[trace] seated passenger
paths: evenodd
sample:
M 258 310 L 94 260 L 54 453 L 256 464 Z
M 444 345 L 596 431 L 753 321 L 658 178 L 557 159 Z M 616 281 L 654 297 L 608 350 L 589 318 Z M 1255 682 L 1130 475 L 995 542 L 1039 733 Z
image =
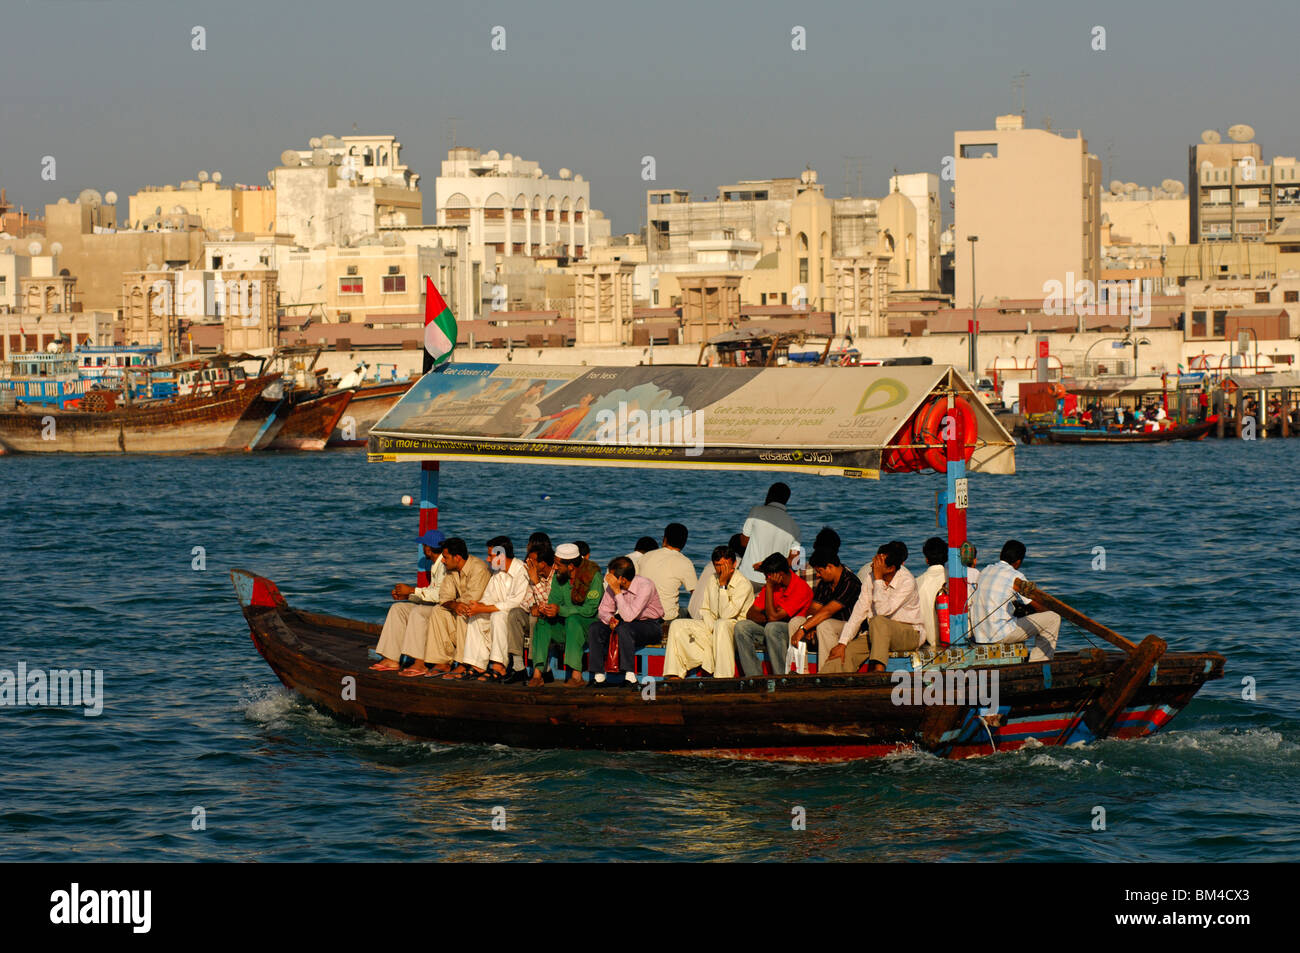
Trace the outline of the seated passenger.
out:
M 514 558 L 513 545 L 508 537 L 502 535 L 489 540 L 487 545 L 488 559 L 492 574 L 480 599 L 468 602 L 466 629 L 457 669 L 445 676 L 449 678 L 472 678 L 484 676 L 496 681 L 505 675 L 509 640 L 509 613 L 523 604 L 528 591 L 529 579 L 524 563 Z
M 793 573 L 787 558 L 774 552 L 760 563 L 765 586 L 758 591 L 745 619 L 738 621 L 735 630 L 735 643 L 741 671 L 747 678 L 764 674 L 756 653 L 758 647 L 765 648 L 773 674 L 785 674 L 787 654 L 790 643 L 790 619 L 806 614 L 813 597 L 812 589 L 798 576 Z
M 864 573 L 870 572 L 870 588 L 865 582 L 861 594 L 839 636 L 839 644 L 832 649 L 826 663 L 819 664 L 819 671 L 857 672 L 863 661 L 870 659 L 869 672 L 885 671 L 890 652 L 915 651 L 926 636 L 915 577 L 903 565 L 909 553 L 902 541 L 892 541 L 881 546 Z M 862 622 L 868 620 L 868 633 L 859 633 Z
M 597 564 L 583 558 L 577 543 L 566 543 L 556 548 L 556 570 L 553 574 L 548 603 L 540 608 L 534 632 L 531 659 L 534 671 L 527 685 L 537 687 L 549 679 L 549 649 L 554 641 L 564 645 L 564 663 L 569 672 L 567 683 L 570 687 L 583 685 L 582 670 L 582 654 L 587 642 L 587 632 L 596 614 L 604 589 Z
M 443 561 L 446 571 L 439 593 L 439 604 L 430 613 L 423 647 L 407 653 L 416 658 L 415 662 L 400 674 L 408 677 L 443 674 L 450 670 L 463 649 L 469 605 L 481 598 L 491 575 L 487 563 L 469 554 L 464 539 L 453 537 L 445 540 L 443 546 Z
M 926 570 L 916 581 L 924 635 L 921 641 L 921 646 L 929 645 L 933 651 L 939 649 L 939 637 L 936 598 L 947 584 L 946 562 L 948 549 L 947 543 L 941 537 L 929 537 L 923 545 L 923 555 L 927 564 Z M 968 568 L 968 587 L 970 580 Z
M 715 677 L 734 677 L 735 671 L 734 628 L 752 606 L 754 596 L 752 584 L 737 570 L 739 555 L 732 546 L 717 546 L 712 553 L 713 578 L 699 587 L 703 592 L 699 619 L 678 619 L 671 624 L 665 653 L 664 674 L 666 678 L 681 678 L 690 669 L 698 666 Z
M 700 612 L 704 603 L 708 586 L 716 582 L 713 564 L 711 560 L 701 570 L 698 577 L 698 581 L 688 605 L 688 616 L 697 619 L 701 618 Z M 738 533 L 731 535 L 728 546 L 739 556 L 744 550 L 743 536 Z
M 548 539 L 530 542 L 524 565 L 529 577 L 529 586 L 521 605 L 511 609 L 508 615 L 507 632 L 511 671 L 506 680 L 511 683 L 528 679 L 529 671 L 524 662 L 524 650 L 526 641 L 531 641 L 541 607 L 548 603 L 555 556 Z
M 424 555 L 430 562 L 428 586 L 418 588 L 398 582 L 390 591 L 395 604 L 390 607 L 375 651 L 384 658 L 369 668 L 380 671 L 393 671 L 400 668 L 400 657 L 404 654 L 414 657 L 422 653 L 430 614 L 438 601 L 438 595 L 446 569 L 441 556 L 445 535 L 434 528 L 416 538 L 422 544 Z
M 981 576 L 980 585 L 971 603 L 970 612 L 974 625 L 974 641 L 980 644 L 1010 643 L 1034 641 L 1029 657 L 1030 662 L 1050 661 L 1055 651 L 1061 620 L 1057 613 L 1045 610 L 1043 606 L 1024 598 L 1012 588 L 1015 580 L 1026 578 L 1019 570 L 1026 553 L 1024 543 L 1009 539 L 1002 548 L 1000 562 L 986 568 Z M 1021 616 L 1013 615 L 1012 605 L 1034 607 L 1041 611 Z
M 827 658 L 838 641 L 845 623 L 863 588 L 861 579 L 840 562 L 838 555 L 824 551 L 815 551 L 809 561 L 818 577 L 818 585 L 814 588 L 812 601 L 805 615 L 797 616 L 790 621 L 790 645 L 795 648 L 816 632 L 819 657 L 818 670 L 824 671 Z
M 686 525 L 674 522 L 665 527 L 662 544 L 659 548 L 645 554 L 637 569 L 639 574 L 648 578 L 655 584 L 666 621 L 671 622 L 679 616 L 679 593 L 682 588 L 691 593 L 696 590 L 698 581 L 693 563 L 681 552 L 689 536 Z
M 588 670 L 592 677 L 589 684 L 603 684 L 606 679 L 606 661 L 611 637 L 617 638 L 619 669 L 627 683 L 636 684 L 635 654 L 638 649 L 661 640 L 664 613 L 654 582 L 646 577 L 637 575 L 631 559 L 625 556 L 611 560 L 604 580 L 605 589 L 597 610 L 597 617 L 588 630 Z

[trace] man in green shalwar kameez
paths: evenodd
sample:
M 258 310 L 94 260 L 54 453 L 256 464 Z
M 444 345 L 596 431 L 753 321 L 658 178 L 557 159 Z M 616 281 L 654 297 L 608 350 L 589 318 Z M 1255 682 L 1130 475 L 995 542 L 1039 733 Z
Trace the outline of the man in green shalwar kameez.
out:
M 583 653 L 587 644 L 588 630 L 597 612 L 604 590 L 604 583 L 597 565 L 589 559 L 584 559 L 575 544 L 567 543 L 556 548 L 556 571 L 553 576 L 548 605 L 541 607 L 532 639 L 530 654 L 534 672 L 527 685 L 536 687 L 544 684 L 548 663 L 550 644 L 560 641 L 564 646 L 564 663 L 570 674 L 565 684 L 569 686 L 583 686 Z

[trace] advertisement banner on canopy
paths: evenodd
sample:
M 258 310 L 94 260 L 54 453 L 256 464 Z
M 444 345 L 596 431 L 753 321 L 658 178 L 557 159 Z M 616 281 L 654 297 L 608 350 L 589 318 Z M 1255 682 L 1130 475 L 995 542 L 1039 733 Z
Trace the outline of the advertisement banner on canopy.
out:
M 369 447 L 372 459 L 500 459 L 539 463 L 721 468 L 746 467 L 878 477 L 882 450 L 924 399 L 948 376 L 949 368 L 937 366 L 850 368 L 709 368 L 689 366 L 559 367 L 456 363 L 422 378 L 372 430 Z M 1002 428 L 992 421 L 991 437 L 1006 437 Z

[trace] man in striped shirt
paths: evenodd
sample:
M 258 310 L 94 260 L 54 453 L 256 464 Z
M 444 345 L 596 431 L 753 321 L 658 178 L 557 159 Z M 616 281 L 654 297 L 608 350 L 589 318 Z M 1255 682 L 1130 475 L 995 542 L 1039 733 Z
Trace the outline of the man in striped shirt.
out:
M 1026 546 L 1015 539 L 1006 541 L 1001 551 L 999 563 L 986 567 L 981 575 L 969 609 L 975 642 L 981 644 L 1011 643 L 1032 641 L 1033 646 L 1028 659 L 1032 662 L 1050 661 L 1054 654 L 1061 621 L 1060 616 L 1025 598 L 1013 589 L 1014 580 L 1027 578 L 1019 571 L 1026 554 Z M 1017 616 L 1013 613 L 1013 605 L 1029 606 L 1041 610 L 1030 614 Z

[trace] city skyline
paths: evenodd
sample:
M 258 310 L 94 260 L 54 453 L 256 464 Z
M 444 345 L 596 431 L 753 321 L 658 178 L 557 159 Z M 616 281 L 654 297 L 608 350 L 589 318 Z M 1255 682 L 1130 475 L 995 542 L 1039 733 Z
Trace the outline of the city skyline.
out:
M 1185 180 L 1187 150 L 1205 128 L 1251 123 L 1267 157 L 1300 153 L 1295 126 L 1284 126 L 1288 30 L 1212 30 L 1211 4 L 1196 1 L 1171 13 L 1102 2 L 1083 10 L 1041 10 L 1014 3 L 883 11 L 761 2 L 735 13 L 666 2 L 641 11 L 574 3 L 558 8 L 503 4 L 477 11 L 434 11 L 404 2 L 380 2 L 359 13 L 350 5 L 325 1 L 309 10 L 235 2 L 218 9 L 188 2 L 159 7 L 141 0 L 65 0 L 7 10 L 7 33 L 20 40 L 0 65 L 0 185 L 32 214 L 87 187 L 126 196 L 146 185 L 176 184 L 202 170 L 223 172 L 223 184 L 264 185 L 281 152 L 328 133 L 394 134 L 403 143 L 403 160 L 422 177 L 431 222 L 433 182 L 454 133 L 456 144 L 521 154 L 553 175 L 566 166 L 592 182 L 592 205 L 610 217 L 616 235 L 644 226 L 646 189 L 680 187 L 705 200 L 724 182 L 798 175 L 807 165 L 817 170 L 828 194 L 884 195 L 892 172 L 940 172 L 956 131 L 992 128 L 995 115 L 1021 111 L 1014 79 L 1022 71 L 1027 125 L 1071 135 L 1080 128 L 1110 179 L 1154 185 L 1166 178 Z M 1256 22 L 1300 21 L 1300 15 L 1277 2 L 1247 5 Z M 1186 66 L 1213 41 L 1220 69 L 1190 76 Z M 1249 96 L 1220 78 L 1234 63 L 1250 66 Z M 41 178 L 45 155 L 56 159 L 55 181 Z M 654 156 L 655 180 L 642 179 L 643 157 Z M 944 222 L 952 222 L 951 193 L 943 189 Z M 195 25 L 203 28 L 201 52 L 193 49 Z M 1094 50 L 1101 26 L 1106 50 Z

